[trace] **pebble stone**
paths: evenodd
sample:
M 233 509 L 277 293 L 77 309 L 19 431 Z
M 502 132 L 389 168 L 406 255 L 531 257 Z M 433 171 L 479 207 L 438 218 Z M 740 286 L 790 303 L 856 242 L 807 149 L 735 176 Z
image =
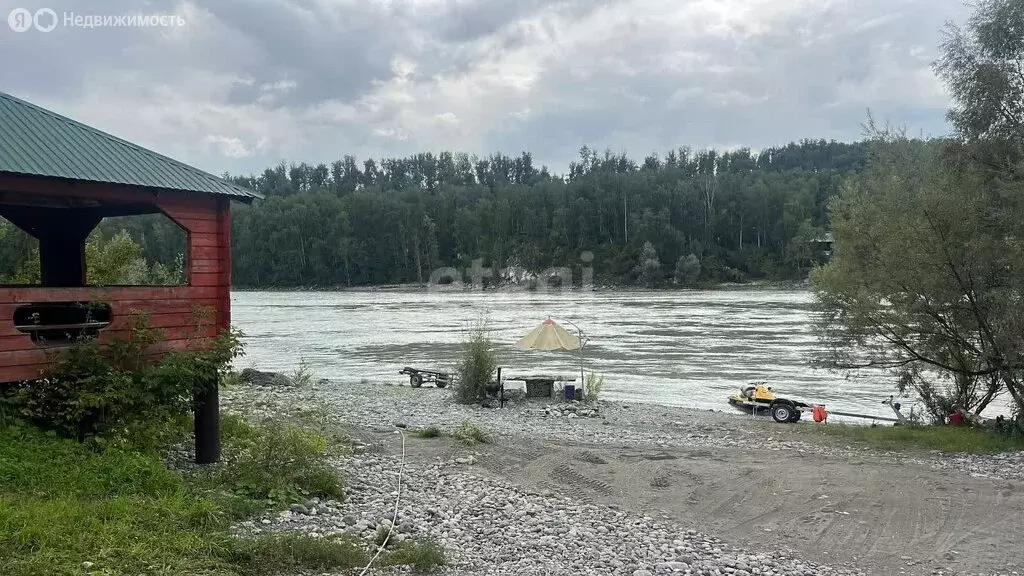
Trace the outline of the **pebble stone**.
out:
M 296 503 L 291 509 L 242 522 L 235 527 L 240 534 L 288 531 L 324 537 L 346 532 L 373 542 L 380 527 L 394 527 L 392 538 L 397 541 L 430 537 L 442 544 L 450 561 L 443 574 L 550 576 L 612 575 L 655 576 L 670 574 L 701 576 L 861 576 L 867 573 L 850 566 L 826 566 L 775 550 L 742 550 L 716 538 L 644 515 L 545 493 L 533 493 L 509 483 L 476 473 L 473 457 L 436 461 L 427 465 L 405 465 L 397 515 L 394 519 L 400 458 L 359 447 L 333 463 L 348 477 L 346 500 Z M 226 390 L 222 401 L 225 409 L 257 418 L 324 403 L 333 422 L 385 430 L 385 423 L 402 422 L 410 429 L 434 426 L 450 430 L 468 418 L 493 433 L 555 439 L 571 435 L 578 440 L 617 446 L 741 446 L 754 441 L 771 450 L 796 450 L 845 457 L 864 454 L 861 449 L 825 446 L 788 438 L 760 438 L 738 417 L 710 411 L 607 402 L 596 405 L 516 402 L 499 410 L 454 404 L 450 390 L 393 386 L 377 383 L 322 380 L 305 388 L 275 384 L 250 385 Z M 934 453 L 914 456 L 873 452 L 879 456 L 977 475 L 1018 478 L 1024 470 L 1024 452 L 1002 455 L 993 460 Z

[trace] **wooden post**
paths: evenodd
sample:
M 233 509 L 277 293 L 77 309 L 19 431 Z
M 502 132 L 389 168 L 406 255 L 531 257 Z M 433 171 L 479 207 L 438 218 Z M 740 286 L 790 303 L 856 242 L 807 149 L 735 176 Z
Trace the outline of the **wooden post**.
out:
M 220 453 L 219 383 L 215 378 L 196 399 L 194 427 L 195 439 L 196 464 L 208 464 L 218 461 Z M 220 277 L 217 285 L 218 299 L 216 323 L 219 331 L 230 330 L 230 201 L 223 199 L 217 202 L 217 247 Z M 190 239 L 189 254 L 190 284 L 194 265 L 194 244 Z
M 218 387 L 219 383 L 215 380 L 207 385 L 205 391 L 199 393 L 196 397 L 194 420 L 195 446 L 195 460 L 197 464 L 210 464 L 219 460 L 220 452 L 219 393 Z

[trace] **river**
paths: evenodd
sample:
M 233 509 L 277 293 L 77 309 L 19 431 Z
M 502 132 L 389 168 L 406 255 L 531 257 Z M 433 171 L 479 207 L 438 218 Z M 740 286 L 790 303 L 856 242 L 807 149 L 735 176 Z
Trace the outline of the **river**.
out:
M 333 292 L 235 292 L 232 296 L 233 324 L 245 333 L 246 354 L 237 365 L 275 371 L 292 371 L 304 360 L 321 376 L 340 381 L 365 379 L 406 384 L 408 378 L 397 373 L 404 366 L 450 368 L 457 362 L 460 342 L 476 321 L 484 320 L 506 375 L 541 373 L 579 374 L 579 359 L 573 352 L 520 351 L 514 343 L 549 316 L 573 331 L 570 321 L 581 327 L 588 338 L 584 359 L 587 370 L 605 375 L 603 399 L 729 410 L 724 398 L 750 381 L 767 381 L 780 395 L 826 403 L 830 409 L 892 417 L 892 412 L 880 402 L 895 391 L 892 378 L 878 371 L 849 375 L 813 368 L 810 363 L 820 348 L 812 323 L 812 293 L 800 289 L 745 288 L 708 291 L 660 291 L 446 292 L 435 290 L 376 290 Z

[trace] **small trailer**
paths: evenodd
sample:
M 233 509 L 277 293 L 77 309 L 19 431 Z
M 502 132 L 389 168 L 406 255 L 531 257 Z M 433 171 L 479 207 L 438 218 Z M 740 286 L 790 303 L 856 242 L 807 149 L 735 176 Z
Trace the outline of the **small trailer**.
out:
M 452 380 L 452 375 L 449 373 L 432 370 L 421 369 L 407 366 L 402 369 L 398 374 L 409 374 L 410 384 L 413 388 L 420 388 L 424 382 L 432 383 L 438 388 L 445 388 Z
M 778 423 L 793 423 L 799 421 L 803 412 L 819 413 L 814 420 L 825 420 L 830 415 L 842 416 L 890 422 L 900 425 L 905 424 L 907 420 L 900 410 L 901 406 L 892 396 L 881 403 L 890 406 L 897 418 L 891 418 L 846 412 L 832 411 L 826 411 L 824 403 L 809 403 L 777 396 L 765 382 L 756 382 L 742 388 L 739 393 L 733 395 L 728 398 L 729 404 L 738 410 L 755 415 L 769 415 Z

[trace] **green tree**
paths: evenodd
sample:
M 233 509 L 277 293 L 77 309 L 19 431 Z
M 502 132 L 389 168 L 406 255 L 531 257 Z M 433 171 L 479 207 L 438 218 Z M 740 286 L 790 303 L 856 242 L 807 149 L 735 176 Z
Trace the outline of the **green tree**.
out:
M 638 280 L 644 285 L 652 287 L 660 283 L 663 278 L 660 261 L 655 248 L 650 241 L 644 243 L 639 263 L 637 267 Z
M 902 387 L 917 391 L 937 421 L 959 405 L 978 414 L 1009 384 L 1011 393 L 1018 385 L 1024 347 L 1018 331 L 1024 320 L 1019 298 L 1024 284 L 1010 272 L 1024 265 L 1024 251 L 1004 230 L 992 228 L 985 191 L 975 175 L 947 169 L 940 146 L 919 147 L 898 133 L 878 132 L 869 172 L 850 183 L 831 209 L 836 245 L 833 260 L 811 275 L 822 313 L 823 332 L 832 352 L 830 360 L 836 367 L 881 367 L 894 370 Z
M 836 243 L 832 262 L 816 271 L 812 277 L 822 310 L 823 333 L 832 347 L 831 361 L 840 366 L 883 366 L 897 373 L 901 389 L 915 389 L 936 421 L 958 406 L 979 414 L 999 393 L 1010 393 L 1020 419 L 1024 405 L 1024 244 L 1019 239 L 1024 217 L 1024 173 L 1021 166 L 1024 130 L 1024 4 L 1014 0 L 981 0 L 964 30 L 949 24 L 942 55 L 935 67 L 950 89 L 955 102 L 949 115 L 959 138 L 950 142 L 917 143 L 900 133 L 871 126 L 873 138 L 869 168 L 861 177 L 854 178 L 830 207 Z
M 953 96 L 954 104 L 948 114 L 959 136 L 970 144 L 981 141 L 1010 144 L 1019 151 L 1024 144 L 1024 4 L 1018 0 L 979 0 L 965 28 L 951 23 L 947 25 L 941 58 L 935 67 Z
M 122 229 L 108 240 L 101 235 L 93 235 L 86 244 L 87 283 L 91 285 L 134 285 L 147 283 L 149 274 L 148 266 L 142 255 L 142 248 Z
M 688 287 L 695 286 L 700 276 L 701 268 L 700 262 L 695 254 L 691 253 L 685 256 L 681 256 L 677 262 L 675 272 L 674 280 L 676 284 Z
M 179 254 L 174 263 L 168 267 L 156 262 L 151 268 L 143 256 L 143 248 L 134 241 L 127 231 L 122 229 L 108 239 L 101 233 L 92 233 L 86 243 L 87 284 L 100 286 L 109 285 L 172 285 L 184 283 L 186 276 L 185 271 L 184 254 Z M 41 280 L 41 271 L 38 247 L 32 247 L 22 260 L 20 266 L 14 271 L 0 277 L 0 283 L 9 284 L 39 284 Z

